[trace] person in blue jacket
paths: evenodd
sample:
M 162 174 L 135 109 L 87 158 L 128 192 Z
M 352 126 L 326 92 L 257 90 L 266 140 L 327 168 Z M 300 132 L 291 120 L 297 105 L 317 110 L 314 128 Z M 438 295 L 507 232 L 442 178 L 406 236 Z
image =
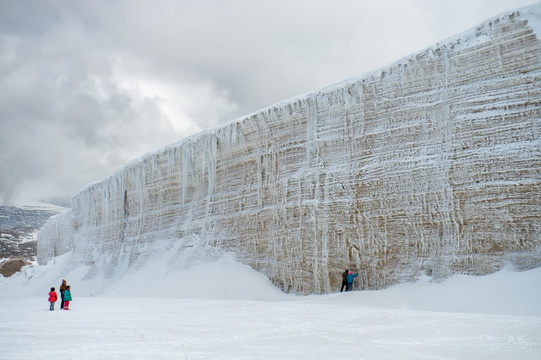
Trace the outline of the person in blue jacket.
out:
M 69 285 L 66 288 L 65 292 L 64 290 L 64 310 L 69 310 L 69 305 L 71 300 L 72 302 L 71 289 Z
M 350 291 L 352 290 L 354 277 L 358 276 L 358 273 L 354 274 L 353 273 L 352 271 L 349 271 L 349 275 L 348 273 L 347 278 L 348 285 L 346 291 Z

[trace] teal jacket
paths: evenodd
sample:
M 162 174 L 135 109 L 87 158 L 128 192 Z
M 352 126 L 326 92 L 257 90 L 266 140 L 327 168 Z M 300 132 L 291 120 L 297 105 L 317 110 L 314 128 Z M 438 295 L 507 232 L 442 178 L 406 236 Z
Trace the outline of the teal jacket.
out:
M 348 283 L 352 283 L 354 279 L 354 277 L 358 276 L 358 274 L 348 274 L 347 279 Z
M 64 301 L 72 301 L 71 293 L 70 290 L 68 290 L 66 289 L 63 294 L 64 294 Z

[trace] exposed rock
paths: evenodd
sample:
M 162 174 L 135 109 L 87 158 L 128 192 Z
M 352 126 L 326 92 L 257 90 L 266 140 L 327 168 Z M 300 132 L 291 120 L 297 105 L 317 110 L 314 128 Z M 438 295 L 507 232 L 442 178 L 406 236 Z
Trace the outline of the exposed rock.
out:
M 264 273 L 285 290 L 301 293 L 322 293 L 338 290 L 344 268 L 359 270 L 360 287 L 375 289 L 428 274 L 440 279 L 454 273 L 485 274 L 496 271 L 508 263 L 522 269 L 541 266 L 541 43 L 538 31 L 540 4 L 489 20 L 470 31 L 404 59 L 380 71 L 272 106 L 226 125 L 186 139 L 133 162 L 109 177 L 75 194 L 70 212 L 52 218 L 38 235 L 38 262 L 43 263 L 52 257 L 74 249 L 74 264 L 93 264 L 92 271 L 102 271 L 110 275 L 178 245 L 180 258 L 194 247 L 216 252 L 235 251 L 239 260 Z
M 28 260 L 20 258 L 15 258 L 17 259 L 11 259 L 5 260 L 2 262 L 0 262 L 0 275 L 2 275 L 6 277 L 9 277 L 16 273 L 20 271 L 23 266 L 29 265 L 32 263 L 28 261 Z

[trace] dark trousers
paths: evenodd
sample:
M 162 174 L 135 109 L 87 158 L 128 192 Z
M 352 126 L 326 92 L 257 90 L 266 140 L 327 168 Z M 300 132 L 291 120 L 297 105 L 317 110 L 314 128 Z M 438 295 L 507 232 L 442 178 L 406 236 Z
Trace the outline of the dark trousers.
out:
M 343 281 L 342 284 L 342 286 L 340 292 L 342 292 L 345 286 L 345 288 L 347 293 L 348 289 L 348 285 L 347 281 Z
M 64 307 L 64 296 L 62 292 L 63 291 L 60 291 L 61 295 L 61 300 L 60 309 L 63 309 Z

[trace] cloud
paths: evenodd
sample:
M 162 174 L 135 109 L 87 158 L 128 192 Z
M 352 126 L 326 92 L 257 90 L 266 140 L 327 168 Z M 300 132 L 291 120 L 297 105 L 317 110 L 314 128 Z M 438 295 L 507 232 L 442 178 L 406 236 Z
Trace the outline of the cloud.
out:
M 438 1 L 419 0 L 399 1 L 372 1 L 338 0 L 330 2 L 307 0 L 214 0 L 184 1 L 170 0 L 148 1 L 141 0 L 35 1 L 0 1 L 0 202 L 38 200 L 64 202 L 84 185 L 108 175 L 128 161 L 206 128 L 213 127 L 277 102 L 380 67 L 455 33 L 466 29 L 495 14 L 534 1 Z

